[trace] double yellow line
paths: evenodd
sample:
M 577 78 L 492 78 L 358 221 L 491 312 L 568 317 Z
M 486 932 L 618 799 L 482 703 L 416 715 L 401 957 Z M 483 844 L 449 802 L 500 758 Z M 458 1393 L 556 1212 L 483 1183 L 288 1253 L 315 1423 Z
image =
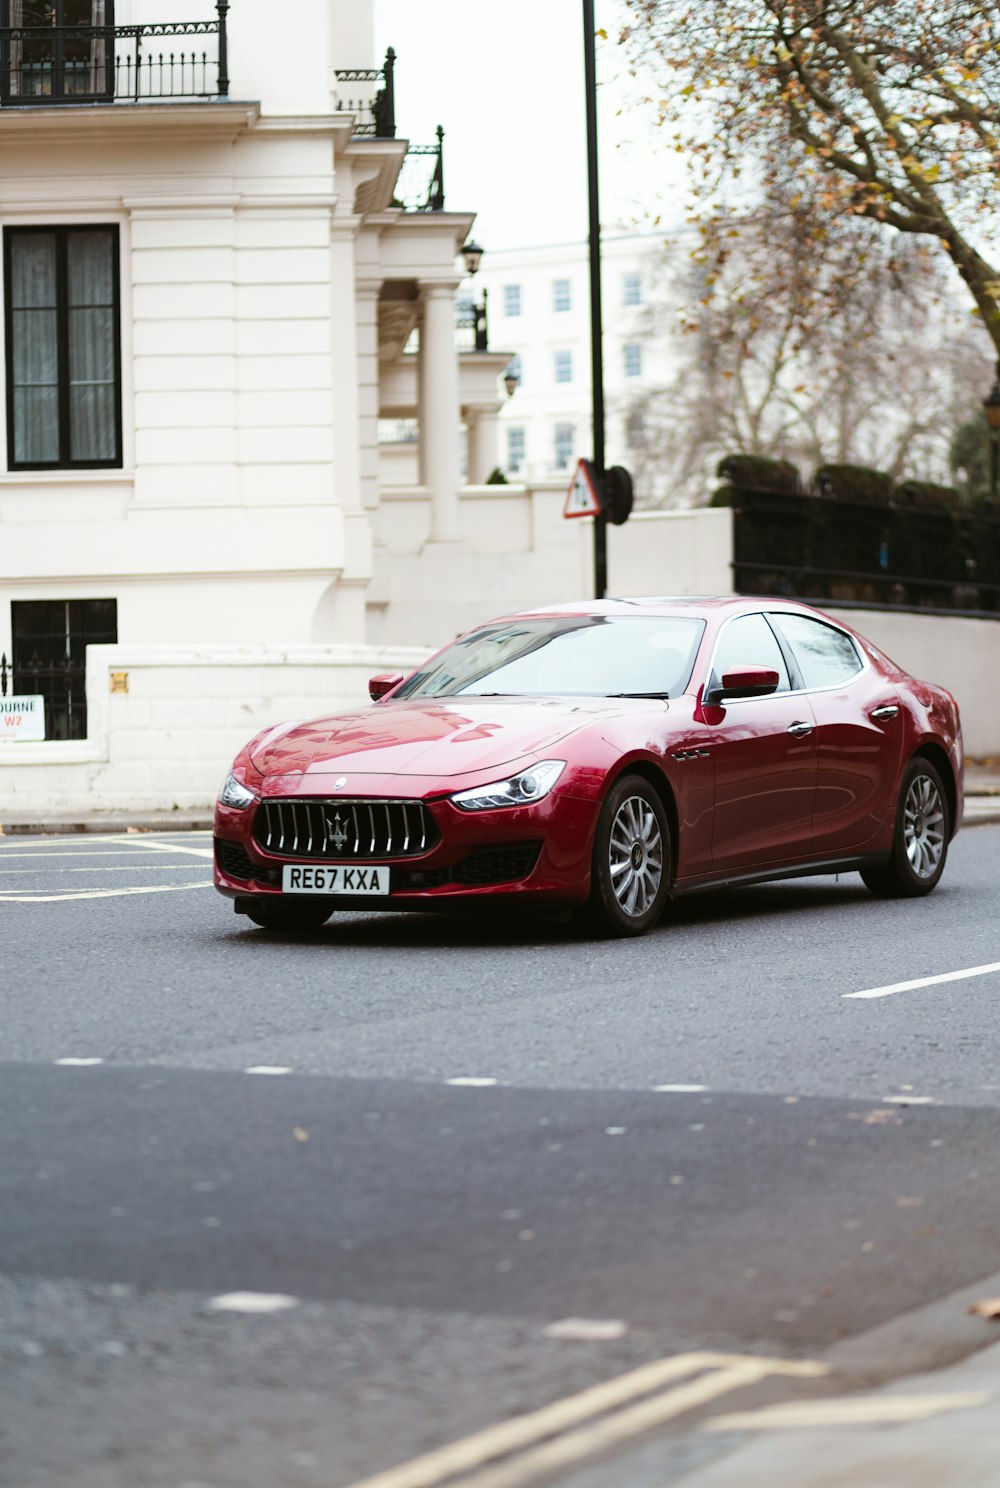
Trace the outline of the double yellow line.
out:
M 775 1375 L 798 1378 L 817 1378 L 829 1373 L 826 1364 L 699 1351 L 656 1361 L 525 1415 L 503 1422 L 354 1484 L 350 1488 L 446 1488 L 519 1488 L 543 1476 L 575 1465 L 730 1392 Z

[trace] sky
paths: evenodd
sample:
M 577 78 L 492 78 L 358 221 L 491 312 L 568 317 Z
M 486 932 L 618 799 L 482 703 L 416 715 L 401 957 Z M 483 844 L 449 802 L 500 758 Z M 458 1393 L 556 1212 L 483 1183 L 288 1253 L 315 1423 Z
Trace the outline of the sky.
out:
M 396 132 L 416 143 L 432 143 L 436 126 L 443 124 L 446 200 L 449 210 L 477 212 L 474 235 L 486 250 L 578 241 L 587 235 L 587 187 L 582 0 L 510 0 L 483 6 L 458 0 L 375 0 L 376 55 L 382 57 L 388 44 L 396 48 Z M 635 106 L 635 85 L 628 83 L 622 51 L 611 41 L 598 43 L 598 119 L 601 215 L 603 223 L 635 223 L 638 230 L 653 230 L 657 213 L 663 226 L 680 226 L 685 219 L 685 187 L 677 156 L 659 145 L 647 109 Z M 613 39 L 620 0 L 597 0 L 597 19 Z

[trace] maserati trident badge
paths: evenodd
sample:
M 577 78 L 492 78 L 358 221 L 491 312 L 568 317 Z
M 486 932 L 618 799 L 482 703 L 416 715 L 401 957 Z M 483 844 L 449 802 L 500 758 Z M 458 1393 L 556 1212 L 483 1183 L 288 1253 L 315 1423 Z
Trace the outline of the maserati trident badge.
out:
M 327 830 L 327 839 L 340 851 L 349 837 L 344 823 L 338 813 L 331 822 L 330 818 L 325 818 Z
M 333 783 L 335 789 L 342 789 L 347 783 L 347 776 L 340 776 Z

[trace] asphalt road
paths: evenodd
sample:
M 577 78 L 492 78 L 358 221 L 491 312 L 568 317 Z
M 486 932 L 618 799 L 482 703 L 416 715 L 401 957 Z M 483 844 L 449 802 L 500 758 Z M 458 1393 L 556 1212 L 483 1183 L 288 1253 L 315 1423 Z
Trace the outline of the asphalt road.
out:
M 344 914 L 310 937 L 279 939 L 251 927 L 209 888 L 211 843 L 203 834 L 6 840 L 0 843 L 0 908 L 4 974 L 0 990 L 0 1482 L 22 1488 L 333 1488 L 644 1362 L 701 1348 L 805 1359 L 1000 1267 L 1000 1085 L 994 1029 L 1000 972 L 861 999 L 850 994 L 1000 962 L 996 914 L 1000 827 L 980 827 L 959 837 L 941 887 L 923 902 L 879 904 L 854 877 L 785 883 L 685 901 L 651 937 L 630 944 L 579 940 L 566 924 Z M 570 1316 L 621 1323 L 616 1339 L 569 1342 L 546 1336 L 546 1326 Z M 282 1310 L 258 1315 L 215 1307 L 230 1292 L 284 1295 Z

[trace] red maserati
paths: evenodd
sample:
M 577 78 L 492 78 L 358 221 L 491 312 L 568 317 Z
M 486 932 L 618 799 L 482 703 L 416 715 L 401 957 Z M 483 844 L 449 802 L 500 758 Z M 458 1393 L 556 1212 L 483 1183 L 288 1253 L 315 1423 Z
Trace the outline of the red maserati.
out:
M 876 896 L 923 896 L 937 885 L 962 814 L 963 757 L 958 707 L 947 690 L 912 678 L 851 629 L 801 604 L 776 599 L 620 599 L 558 606 L 498 618 L 460 637 L 411 674 L 372 678 L 372 707 L 266 729 L 239 753 L 219 795 L 215 821 L 215 883 L 240 912 L 265 929 L 302 930 L 320 925 L 337 909 L 449 909 L 492 901 L 573 908 L 585 928 L 617 936 L 641 935 L 656 923 L 669 899 L 700 889 L 784 877 L 856 870 Z

